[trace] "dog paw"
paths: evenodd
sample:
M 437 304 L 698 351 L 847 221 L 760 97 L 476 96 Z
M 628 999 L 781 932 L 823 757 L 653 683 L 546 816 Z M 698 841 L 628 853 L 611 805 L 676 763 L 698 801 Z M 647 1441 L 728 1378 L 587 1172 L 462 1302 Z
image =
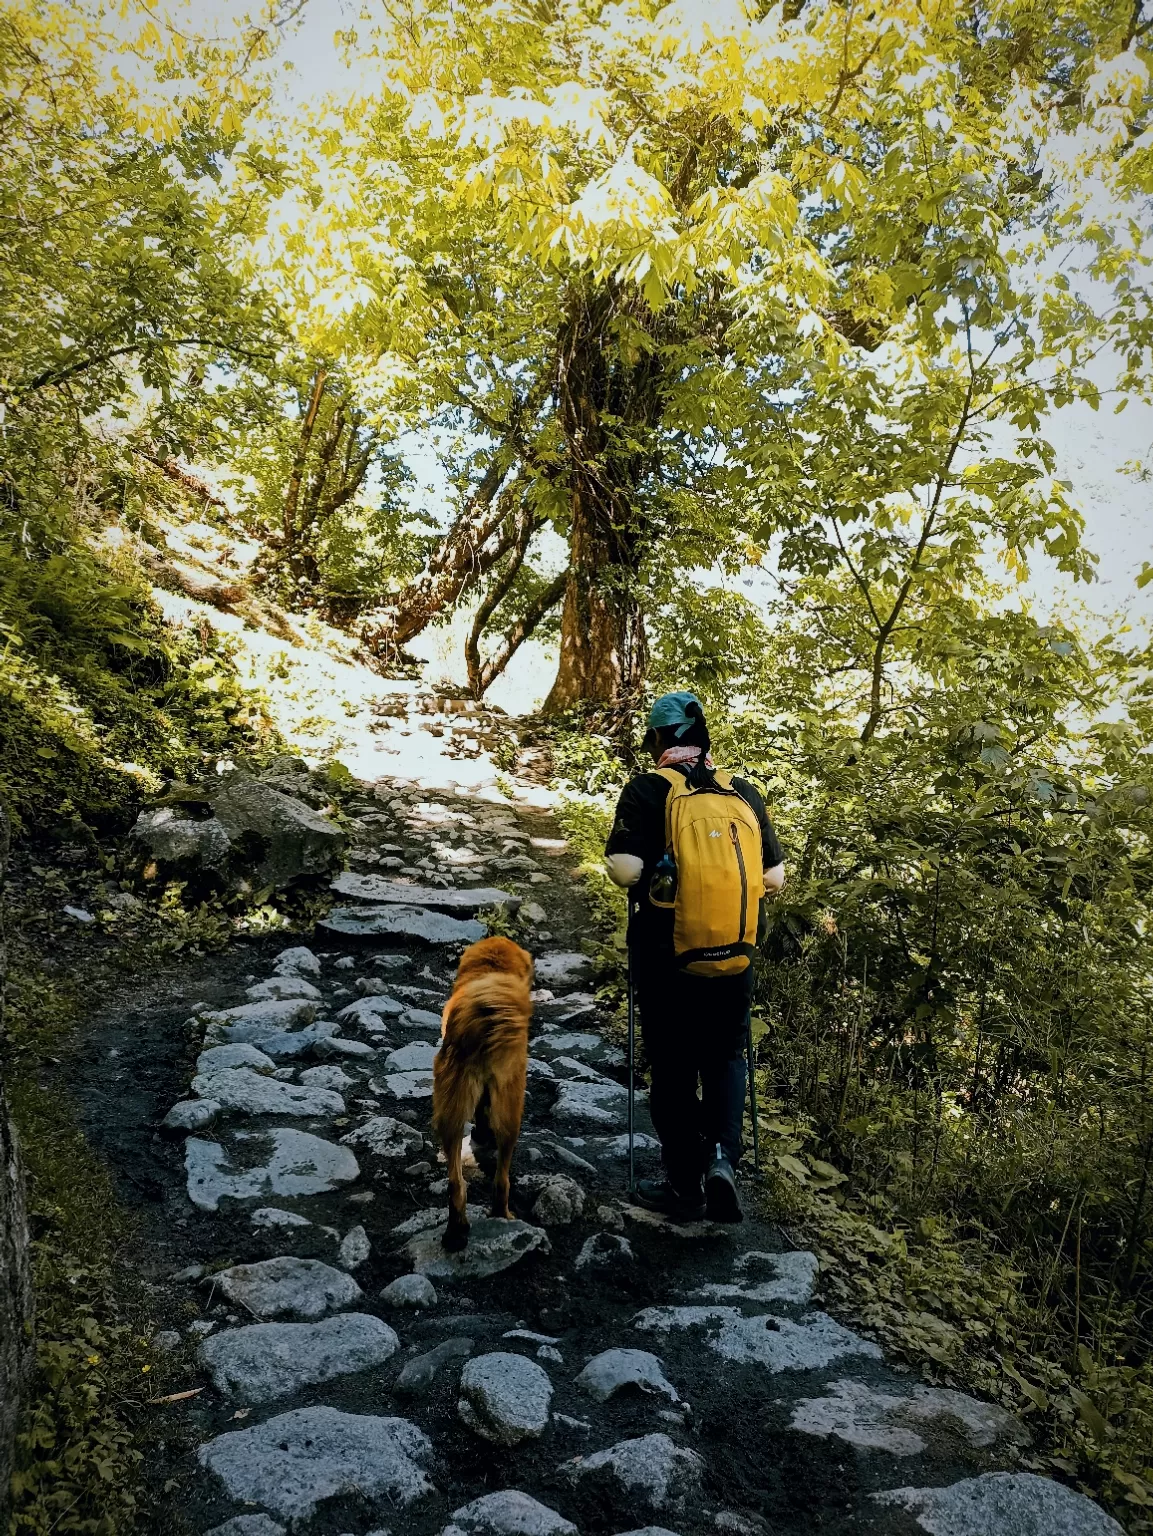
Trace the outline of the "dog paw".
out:
M 448 1227 L 442 1236 L 441 1243 L 443 1248 L 449 1252 L 458 1252 L 463 1250 L 467 1247 L 469 1236 L 469 1227 L 466 1225 L 462 1227 Z

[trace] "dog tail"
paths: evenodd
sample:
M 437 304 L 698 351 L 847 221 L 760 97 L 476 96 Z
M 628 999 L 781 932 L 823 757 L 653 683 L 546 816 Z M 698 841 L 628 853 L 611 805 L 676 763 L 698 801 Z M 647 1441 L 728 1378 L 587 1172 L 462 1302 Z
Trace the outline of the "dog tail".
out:
M 526 987 L 522 980 L 507 975 L 488 973 L 457 989 L 446 1006 L 442 1018 L 442 1042 L 439 1055 L 453 1056 L 473 1069 L 483 1071 L 486 1058 L 491 1054 L 498 1053 L 527 1036 Z

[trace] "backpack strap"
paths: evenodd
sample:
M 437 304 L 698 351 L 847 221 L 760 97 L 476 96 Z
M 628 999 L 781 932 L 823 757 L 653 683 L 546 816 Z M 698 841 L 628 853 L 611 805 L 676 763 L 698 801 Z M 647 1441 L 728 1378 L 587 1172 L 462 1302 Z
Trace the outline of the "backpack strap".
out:
M 670 786 L 669 793 L 665 801 L 665 848 L 671 845 L 671 810 L 674 799 L 681 795 L 693 793 L 687 786 L 686 777 L 675 768 L 653 770 L 655 774 L 665 780 Z

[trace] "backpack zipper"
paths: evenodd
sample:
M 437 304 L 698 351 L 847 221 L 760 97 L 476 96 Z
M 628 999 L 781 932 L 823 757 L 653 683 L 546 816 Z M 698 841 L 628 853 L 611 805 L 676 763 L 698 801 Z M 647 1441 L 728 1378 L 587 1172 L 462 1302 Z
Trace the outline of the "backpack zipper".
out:
M 737 828 L 736 823 L 730 821 L 730 835 L 735 849 L 741 882 L 741 893 L 740 924 L 737 942 L 743 943 L 747 920 L 748 902 L 748 886 L 746 868 Z

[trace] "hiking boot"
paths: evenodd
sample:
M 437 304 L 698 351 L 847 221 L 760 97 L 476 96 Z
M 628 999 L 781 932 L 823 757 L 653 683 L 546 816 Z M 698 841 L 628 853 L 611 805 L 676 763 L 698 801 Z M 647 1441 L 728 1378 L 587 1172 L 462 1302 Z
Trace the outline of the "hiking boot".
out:
M 667 1180 L 640 1179 L 634 1197 L 638 1204 L 678 1221 L 699 1221 L 705 1216 L 705 1201 L 700 1186 L 694 1191 L 686 1195 L 677 1191 Z
M 708 1169 L 705 1180 L 705 1197 L 708 1220 L 724 1223 L 740 1223 L 744 1218 L 739 1199 L 734 1171 L 731 1163 L 718 1149 L 718 1154 Z

